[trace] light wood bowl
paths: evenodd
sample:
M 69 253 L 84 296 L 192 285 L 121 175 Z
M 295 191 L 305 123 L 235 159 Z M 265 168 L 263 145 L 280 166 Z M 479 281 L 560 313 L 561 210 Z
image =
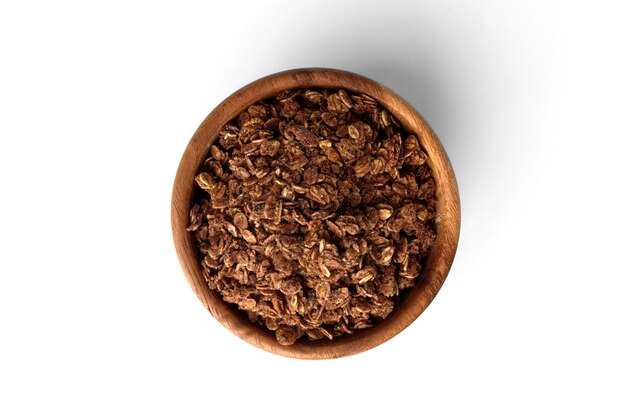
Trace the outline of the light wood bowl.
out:
M 393 337 L 410 325 L 426 308 L 440 289 L 451 267 L 457 247 L 460 227 L 460 205 L 457 185 L 452 167 L 438 139 L 426 122 L 414 108 L 389 89 L 371 80 L 355 74 L 332 69 L 298 69 L 270 75 L 251 83 L 234 93 L 215 108 L 200 125 L 185 150 L 177 172 L 173 189 L 171 218 L 174 242 L 180 263 L 190 285 L 202 303 L 219 322 L 237 336 L 251 344 L 274 354 L 301 359 L 327 359 L 353 355 L 377 346 Z M 283 90 L 307 88 L 345 89 L 353 92 L 366 94 L 374 98 L 396 117 L 406 131 L 417 134 L 421 145 L 429 157 L 428 163 L 432 170 L 436 184 L 437 208 L 437 237 L 416 286 L 404 291 L 392 314 L 371 328 L 329 341 L 308 341 L 305 336 L 289 347 L 277 343 L 274 333 L 250 322 L 246 315 L 235 306 L 224 302 L 219 295 L 209 288 L 202 275 L 199 255 L 193 235 L 186 230 L 189 223 L 189 210 L 197 190 L 194 177 L 199 167 L 207 157 L 209 147 L 217 137 L 221 127 L 255 102 L 274 96 Z

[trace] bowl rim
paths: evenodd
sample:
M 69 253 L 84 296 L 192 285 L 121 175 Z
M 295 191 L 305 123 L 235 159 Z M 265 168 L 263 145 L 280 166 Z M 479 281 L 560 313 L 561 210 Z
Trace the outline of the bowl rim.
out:
M 195 294 L 213 316 L 225 327 L 244 341 L 271 353 L 287 357 L 306 359 L 327 359 L 349 356 L 371 349 L 387 341 L 405 329 L 418 318 L 434 298 L 443 284 L 454 260 L 460 232 L 460 202 L 457 184 L 452 166 L 438 138 L 424 119 L 411 105 L 390 89 L 368 78 L 351 72 L 327 68 L 299 68 L 275 73 L 251 82 L 233 93 L 214 108 L 198 127 L 188 144 L 180 161 L 173 186 L 171 206 L 171 221 L 174 243 L 178 258 L 184 273 Z M 278 343 L 272 333 L 249 321 L 245 315 L 235 307 L 223 301 L 219 295 L 210 289 L 203 277 L 192 233 L 187 231 L 189 211 L 195 191 L 194 177 L 200 164 L 206 159 L 209 147 L 216 138 L 222 126 L 230 121 L 249 106 L 264 98 L 272 97 L 284 90 L 307 88 L 345 89 L 351 92 L 367 94 L 375 99 L 397 119 L 406 131 L 416 134 L 420 144 L 427 154 L 436 184 L 437 212 L 436 220 L 437 236 L 416 285 L 406 290 L 403 301 L 395 308 L 391 315 L 372 327 L 349 336 L 344 336 L 332 341 L 308 341 L 301 339 L 291 346 L 283 346 Z

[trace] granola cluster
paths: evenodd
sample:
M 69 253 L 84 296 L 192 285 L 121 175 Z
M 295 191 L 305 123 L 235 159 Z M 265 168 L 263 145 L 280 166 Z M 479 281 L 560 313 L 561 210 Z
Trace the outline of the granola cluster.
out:
M 201 190 L 190 212 L 189 230 L 194 233 L 202 259 L 203 274 L 209 286 L 228 302 L 247 312 L 250 320 L 274 331 L 279 344 L 290 345 L 304 335 L 311 340 L 335 338 L 371 326 L 391 313 L 402 290 L 414 285 L 435 237 L 435 184 L 416 135 L 404 133 L 397 120 L 368 95 L 322 89 L 302 91 L 287 91 L 251 106 L 222 129 L 195 179 Z

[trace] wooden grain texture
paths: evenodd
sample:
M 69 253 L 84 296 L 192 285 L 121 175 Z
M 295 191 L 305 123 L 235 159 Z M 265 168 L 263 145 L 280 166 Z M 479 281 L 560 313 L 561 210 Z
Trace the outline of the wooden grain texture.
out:
M 253 82 L 234 93 L 215 108 L 202 123 L 194 134 L 183 155 L 175 179 L 172 198 L 171 219 L 174 242 L 179 260 L 188 281 L 197 296 L 215 318 L 238 337 L 266 351 L 283 356 L 305 359 L 326 359 L 347 356 L 362 352 L 383 343 L 405 329 L 426 309 L 441 287 L 453 262 L 458 242 L 460 227 L 460 201 L 454 173 L 446 154 L 435 134 L 418 112 L 400 97 L 389 89 L 369 79 L 349 72 L 322 68 L 316 69 L 299 69 L 274 74 Z M 280 346 L 272 333 L 250 322 L 246 316 L 235 307 L 222 301 L 219 295 L 209 288 L 202 275 L 199 257 L 192 234 L 186 231 L 189 221 L 189 209 L 196 190 L 194 177 L 201 163 L 207 158 L 209 145 L 215 140 L 221 127 L 252 104 L 262 99 L 274 96 L 283 90 L 300 88 L 340 88 L 369 95 L 377 100 L 401 123 L 405 130 L 417 134 L 421 145 L 429 157 L 428 163 L 432 170 L 437 188 L 437 237 L 416 286 L 403 292 L 402 299 L 390 316 L 373 327 L 332 341 L 309 341 L 301 339 L 291 346 Z

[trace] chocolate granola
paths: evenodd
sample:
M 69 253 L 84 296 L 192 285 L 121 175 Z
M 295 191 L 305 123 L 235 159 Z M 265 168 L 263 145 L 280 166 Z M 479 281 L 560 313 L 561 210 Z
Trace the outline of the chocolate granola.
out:
M 203 273 L 208 285 L 228 303 L 236 304 L 251 320 L 274 332 L 279 344 L 290 345 L 305 334 L 311 340 L 335 338 L 371 326 L 391 313 L 403 290 L 414 285 L 436 236 L 434 220 L 436 214 L 435 185 L 426 155 L 414 134 L 405 132 L 393 116 L 375 100 L 367 95 L 321 89 L 283 92 L 277 96 L 254 104 L 222 128 L 196 178 L 200 191 L 190 213 L 189 231 L 193 231 L 201 255 Z

